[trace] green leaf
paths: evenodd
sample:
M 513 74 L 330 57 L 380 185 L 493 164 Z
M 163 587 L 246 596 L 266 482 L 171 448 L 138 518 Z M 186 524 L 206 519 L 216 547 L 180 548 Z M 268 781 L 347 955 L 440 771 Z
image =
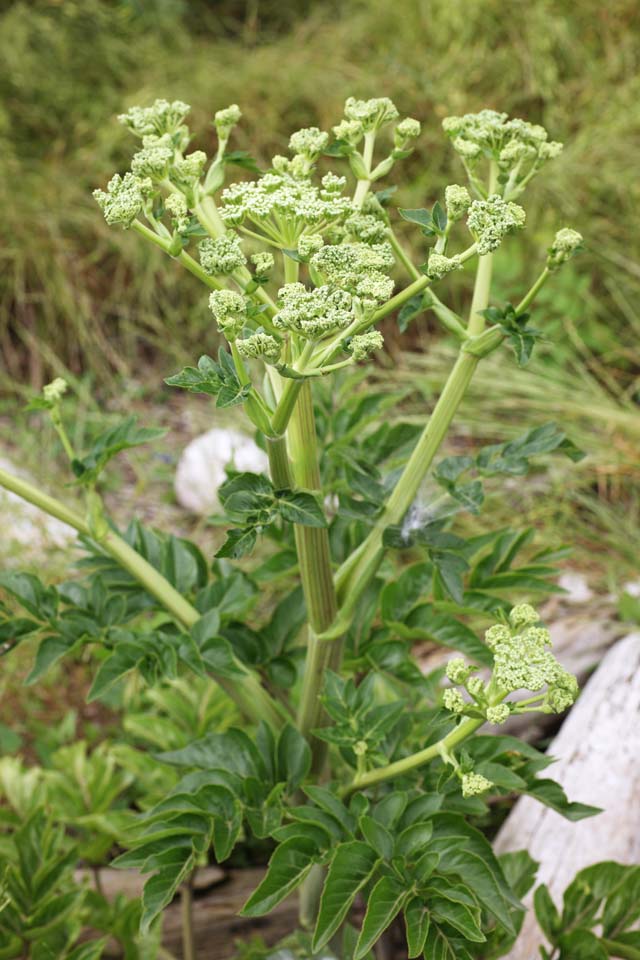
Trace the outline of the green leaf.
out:
M 287 490 L 277 492 L 278 506 L 281 517 L 290 522 L 310 527 L 323 528 L 328 525 L 322 509 L 317 499 L 310 493 L 302 491 L 294 491 Z
M 217 770 L 228 771 L 243 777 L 263 777 L 264 771 L 256 746 L 244 731 L 237 729 L 231 729 L 223 733 L 211 733 L 188 744 L 184 748 L 159 754 L 159 759 L 172 765 L 197 768 L 203 770 Z
M 319 854 L 316 841 L 302 836 L 297 836 L 286 840 L 278 846 L 271 857 L 266 875 L 240 912 L 245 916 L 261 916 L 269 912 L 300 885 L 311 869 Z
M 222 558 L 239 559 L 252 551 L 255 546 L 257 539 L 257 530 L 254 526 L 245 528 L 232 528 L 227 531 L 227 538 L 224 544 L 219 549 L 215 555 L 218 558 Z
M 405 858 L 407 860 L 414 860 L 418 858 L 428 844 L 433 833 L 433 825 L 429 820 L 422 823 L 416 823 L 407 827 L 397 838 L 394 851 L 396 856 Z
M 374 849 L 381 858 L 390 861 L 393 855 L 394 845 L 393 837 L 383 824 L 369 816 L 364 815 L 359 818 L 359 827 L 368 844 Z
M 321 897 L 318 916 L 313 938 L 313 951 L 318 951 L 329 941 L 345 919 L 358 892 L 370 879 L 379 861 L 377 853 L 366 844 L 360 841 L 355 840 L 339 845 L 331 862 Z
M 375 885 L 368 899 L 366 912 L 354 955 L 354 960 L 361 960 L 373 946 L 399 913 L 410 894 L 403 885 L 390 876 L 383 876 Z
M 442 898 L 433 897 L 429 901 L 429 908 L 432 916 L 436 921 L 445 923 L 454 928 L 468 940 L 475 942 L 485 942 L 486 938 L 478 925 L 479 913 L 477 919 L 470 907 L 465 904 Z
M 425 208 L 410 209 L 402 208 L 398 208 L 398 212 L 403 219 L 409 222 L 417 224 L 422 227 L 428 229 L 431 233 L 433 230 L 433 221 L 432 214 Z
M 25 685 L 30 685 L 36 682 L 48 669 L 69 652 L 74 645 L 74 641 L 59 635 L 53 635 L 44 638 L 39 645 L 33 666 L 25 681 Z
M 498 859 L 507 882 L 517 897 L 524 897 L 534 885 L 537 871 L 539 865 L 526 850 L 501 854 Z
M 469 627 L 447 614 L 437 612 L 432 604 L 423 604 L 412 611 L 403 624 L 394 623 L 394 630 L 401 636 L 414 640 L 429 640 L 437 644 L 459 651 L 477 663 L 487 667 L 493 664 L 493 657 L 491 652 Z
M 430 924 L 430 915 L 425 905 L 419 897 L 414 897 L 407 905 L 404 910 L 404 916 L 409 960 L 420 956 L 424 950 Z
M 286 781 L 290 792 L 293 793 L 299 786 L 308 774 L 311 764 L 311 751 L 307 742 L 300 732 L 292 724 L 286 724 L 280 733 L 277 745 L 277 764 L 278 770 L 277 777 L 278 781 Z
M 535 891 L 534 896 L 534 907 L 536 918 L 542 930 L 550 943 L 555 944 L 557 939 L 558 934 L 562 928 L 560 915 L 557 908 L 554 903 L 548 888 L 545 884 L 541 884 Z
M 569 821 L 576 821 L 602 813 L 601 808 L 587 805 L 577 802 L 569 802 L 563 789 L 558 783 L 550 779 L 534 779 L 528 783 L 526 792 L 531 796 L 560 814 Z
M 138 427 L 134 415 L 114 426 L 99 434 L 90 451 L 82 458 L 78 458 L 72 461 L 72 469 L 80 484 L 93 484 L 110 459 L 125 449 L 129 449 L 160 437 L 167 432 L 163 429 Z
M 559 944 L 561 949 L 560 960 L 608 960 L 609 954 L 595 934 L 587 930 L 579 929 L 561 937 Z
M 191 851 L 186 857 L 181 850 L 182 855 L 176 858 L 176 862 L 170 866 L 163 869 L 147 880 L 143 889 L 142 899 L 143 909 L 141 920 L 141 933 L 146 934 L 153 922 L 162 911 L 172 900 L 178 888 L 194 868 L 196 860 L 195 856 Z
M 434 834 L 430 849 L 444 854 L 438 869 L 440 873 L 457 875 L 472 889 L 477 900 L 512 934 L 516 933 L 512 911 L 523 909 L 521 904 L 514 896 L 505 879 L 498 861 L 485 837 L 457 814 L 436 813 L 432 819 L 434 826 Z M 449 849 L 450 837 L 465 836 L 464 848 Z
M 430 556 L 437 569 L 445 588 L 452 598 L 459 604 L 463 604 L 463 580 L 464 574 L 469 568 L 467 561 L 460 555 L 447 551 L 431 550 Z
M 432 217 L 433 223 L 437 229 L 437 231 L 441 233 L 445 231 L 448 220 L 446 213 L 439 201 L 436 201 L 432 209 Z
M 98 940 L 93 940 L 87 943 L 82 944 L 71 951 L 69 954 L 65 955 L 65 960 L 99 960 L 109 938 L 104 937 Z

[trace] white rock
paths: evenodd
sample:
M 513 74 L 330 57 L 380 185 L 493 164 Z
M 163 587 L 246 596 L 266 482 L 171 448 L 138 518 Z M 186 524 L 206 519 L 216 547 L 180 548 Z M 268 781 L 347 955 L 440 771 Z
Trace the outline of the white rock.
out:
M 207 515 L 221 509 L 216 491 L 226 479 L 225 468 L 230 467 L 238 471 L 265 472 L 268 467 L 268 460 L 264 451 L 260 449 L 252 438 L 243 432 L 230 428 L 214 428 L 191 441 L 185 449 L 178 463 L 174 486 L 178 502 L 189 511 L 201 515 Z
M 50 516 L 17 495 L 0 487 L 0 523 L 2 530 L 4 560 L 11 556 L 12 547 L 16 548 L 18 562 L 24 559 L 24 554 L 20 554 L 19 549 L 23 548 L 28 553 L 32 550 L 40 551 L 47 548 L 64 547 L 76 538 L 76 531 L 56 518 Z M 8 472 L 28 480 L 32 479 L 22 470 L 6 458 L 0 458 L 0 467 Z
M 558 578 L 558 585 L 568 592 L 562 599 L 572 604 L 583 603 L 593 598 L 593 593 L 583 575 L 575 571 L 566 571 Z
M 561 902 L 563 892 L 578 871 L 606 859 L 634 865 L 640 861 L 640 833 L 638 826 L 640 797 L 640 634 L 636 633 L 621 640 L 609 651 L 583 691 L 548 752 L 559 760 L 547 774 L 562 785 L 569 799 L 601 807 L 603 813 L 573 824 L 527 796 L 519 800 L 497 835 L 495 846 L 498 853 L 526 848 L 540 864 L 536 882 L 547 884 L 556 902 Z M 517 944 L 509 954 L 509 960 L 532 960 L 544 940 L 530 909 Z M 531 908 L 530 894 L 523 902 Z

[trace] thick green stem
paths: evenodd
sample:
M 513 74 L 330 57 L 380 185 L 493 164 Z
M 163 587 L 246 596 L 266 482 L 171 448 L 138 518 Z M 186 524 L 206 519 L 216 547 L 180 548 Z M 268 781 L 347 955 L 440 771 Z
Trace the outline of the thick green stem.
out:
M 181 886 L 181 914 L 182 932 L 183 960 L 196 960 L 196 954 L 194 940 L 193 909 L 193 895 L 190 883 Z
M 293 479 L 291 473 L 287 448 L 286 439 L 283 435 L 276 438 L 266 438 L 266 447 L 269 463 L 271 479 L 276 489 L 291 489 L 293 485 Z
M 150 564 L 114 531 L 109 530 L 100 542 L 101 548 L 126 570 L 153 596 L 169 611 L 182 626 L 189 629 L 200 619 L 201 614 Z M 263 719 L 277 728 L 281 726 L 285 718 L 283 708 L 269 696 L 257 677 L 247 671 L 246 675 L 232 680 L 214 675 L 215 680 L 236 703 L 250 720 L 258 722 Z M 82 516 L 28 482 L 0 469 L 0 486 L 11 491 L 50 515 L 69 525 L 82 535 L 90 536 L 89 525 Z M 247 670 L 238 662 L 240 669 Z
M 331 661 L 336 667 L 339 650 L 331 649 L 333 645 L 320 641 L 317 635 L 323 633 L 335 619 L 337 608 L 327 529 L 295 525 L 295 535 L 302 583 L 307 609 L 309 631 L 307 655 L 298 720 L 299 729 L 306 736 L 321 723 L 322 711 L 319 696 L 326 669 Z M 321 490 L 317 453 L 317 442 L 311 388 L 309 382 L 303 382 L 295 409 L 291 418 L 287 437 L 295 486 L 320 496 Z M 312 744 L 316 772 L 322 768 L 326 754 L 326 745 L 315 740 Z
M 485 721 L 481 719 L 468 719 L 462 722 L 444 738 L 421 751 L 382 767 L 372 770 L 356 779 L 342 791 L 342 797 L 347 796 L 357 790 L 363 789 L 397 776 L 401 776 L 441 756 L 443 749 L 446 753 L 471 736 Z
M 478 358 L 461 352 L 427 425 L 410 458 L 375 527 L 360 547 L 342 566 L 336 575 L 336 587 L 340 604 L 340 616 L 335 632 L 342 630 L 349 621 L 362 592 L 375 574 L 383 555 L 383 535 L 386 528 L 400 523 L 414 500 L 428 470 L 443 441 L 476 369 Z
M 136 220 L 132 223 L 131 228 L 145 238 L 153 243 L 174 259 L 183 264 L 186 269 L 212 290 L 219 290 L 223 289 L 223 285 L 206 273 L 197 261 L 193 259 L 190 255 L 183 251 L 178 256 L 174 257 L 170 252 L 170 241 L 160 236 L 140 221 Z
M 429 420 L 378 522 L 365 541 L 343 564 L 336 577 L 336 589 L 340 606 L 338 618 L 326 638 L 339 637 L 348 627 L 359 599 L 376 572 L 383 556 L 383 535 L 386 528 L 400 523 L 411 505 L 443 441 L 474 374 L 479 358 L 461 351 Z M 468 327 L 468 333 L 483 331 L 484 319 L 480 313 L 488 305 L 491 277 L 492 253 L 479 259 Z

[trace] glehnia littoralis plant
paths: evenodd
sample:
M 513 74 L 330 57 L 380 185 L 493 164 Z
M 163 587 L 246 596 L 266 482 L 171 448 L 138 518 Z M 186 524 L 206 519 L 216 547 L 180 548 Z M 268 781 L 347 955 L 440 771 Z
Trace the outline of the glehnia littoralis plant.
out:
M 99 697 L 133 669 L 150 683 L 192 672 L 219 684 L 245 716 L 247 727 L 208 735 L 160 758 L 182 772 L 176 787 L 142 814 L 118 862 L 151 874 L 144 891 L 143 928 L 148 928 L 210 853 L 223 862 L 243 837 L 271 838 L 274 850 L 264 879 L 243 908 L 246 916 L 264 915 L 298 889 L 301 931 L 290 947 L 296 956 L 368 957 L 395 918 L 403 915 L 410 958 L 490 958 L 507 953 L 523 919 L 519 899 L 532 884 L 535 865 L 525 852 L 498 858 L 471 819 L 482 820 L 490 799 L 524 791 L 574 820 L 596 811 L 567 800 L 557 783 L 537 776 L 550 760 L 511 736 L 478 732 L 524 712 L 562 713 L 577 697 L 577 681 L 554 659 L 549 633 L 525 595 L 548 589 L 550 555 L 519 561 L 531 533 L 506 530 L 466 539 L 451 531 L 456 513 L 481 509 L 485 475 L 523 475 L 533 457 L 556 450 L 578 459 L 580 455 L 552 423 L 470 455 L 436 458 L 481 358 L 507 344 L 523 366 L 541 332 L 529 324 L 529 309 L 542 285 L 581 247 L 581 235 L 564 227 L 550 241 L 538 276 L 516 305 L 490 304 L 493 252 L 526 222 L 521 197 L 529 181 L 562 150 L 540 127 L 490 111 L 445 120 L 444 127 L 463 165 L 468 185 L 452 184 L 431 208 L 397 211 L 424 238 L 425 264 L 414 265 L 397 236 L 388 191 L 374 192 L 378 182 L 415 148 L 419 121 L 401 118 L 390 99 L 350 100 L 332 135 L 312 127 L 292 134 L 288 156 L 275 156 L 268 172 L 224 186 L 232 163 L 257 172 L 250 158 L 227 147 L 241 113 L 235 104 L 214 115 L 219 147 L 213 159 L 189 148 L 188 105 L 160 100 L 119 118 L 140 141 L 128 171 L 94 194 L 108 223 L 133 231 L 166 252 L 207 288 L 213 321 L 224 342 L 215 359 L 205 355 L 166 382 L 216 399 L 217 407 L 242 406 L 268 454 L 271 476 L 232 472 L 219 492 L 230 527 L 212 570 L 194 544 L 133 524 L 121 535 L 107 517 L 100 489 L 102 471 L 114 454 L 155 437 L 131 418 L 104 431 L 85 455 L 74 450 L 63 425 L 65 382 L 55 380 L 33 406 L 49 411 L 86 504 L 77 512 L 3 471 L 1 483 L 77 529 L 86 552 L 84 580 L 47 588 L 31 575 L 4 575 L 3 586 L 27 611 L 14 636 L 43 633 L 31 680 L 66 653 L 95 643 L 101 656 L 90 697 Z M 428 308 L 459 343 L 458 359 L 423 426 L 384 417 L 393 397 L 356 389 L 383 343 L 380 322 L 398 312 L 401 324 Z M 467 264 L 475 264 L 475 285 L 467 321 L 445 305 L 435 291 L 438 283 Z M 410 642 L 427 639 L 463 653 L 448 662 L 443 692 L 412 660 Z M 251 553 L 262 534 L 276 547 L 240 570 L 231 562 Z M 269 617 L 252 609 L 265 584 L 274 584 L 275 608 Z M 367 905 L 356 930 L 350 923 L 355 898 Z M 421 491 L 429 474 L 438 490 L 424 506 Z M 398 570 L 398 551 L 412 562 Z

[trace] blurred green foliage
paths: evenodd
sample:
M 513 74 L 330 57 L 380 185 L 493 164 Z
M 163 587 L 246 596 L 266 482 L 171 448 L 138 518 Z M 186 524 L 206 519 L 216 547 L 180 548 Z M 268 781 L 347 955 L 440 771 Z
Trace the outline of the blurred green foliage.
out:
M 212 111 L 237 100 L 246 116 L 234 146 L 252 151 L 263 163 L 285 147 L 289 130 L 312 123 L 327 128 L 338 119 L 345 96 L 390 95 L 402 110 L 424 121 L 424 133 L 409 166 L 409 184 L 396 198 L 402 206 L 422 206 L 463 175 L 439 128 L 447 114 L 493 107 L 545 124 L 553 138 L 566 141 L 566 152 L 533 187 L 530 208 L 539 210 L 521 241 L 511 241 L 514 287 L 558 226 L 570 224 L 585 234 L 588 250 L 576 268 L 575 294 L 567 308 L 581 340 L 607 363 L 631 374 L 640 318 L 634 303 L 640 278 L 640 242 L 633 220 L 640 187 L 632 168 L 640 146 L 640 47 L 636 0 L 582 0 L 394 0 L 295 0 L 217 0 L 213 3 L 166 0 L 23 0 L 4 4 L 0 18 L 0 255 L 0 350 L 4 359 L 1 388 L 28 377 L 33 385 L 64 369 L 92 371 L 99 379 L 128 372 L 132 357 L 163 355 L 163 363 L 211 345 L 205 298 L 195 283 L 133 237 L 107 229 L 91 197 L 91 189 L 126 167 L 131 143 L 114 119 L 119 110 L 163 96 L 191 101 L 198 147 L 208 147 Z

